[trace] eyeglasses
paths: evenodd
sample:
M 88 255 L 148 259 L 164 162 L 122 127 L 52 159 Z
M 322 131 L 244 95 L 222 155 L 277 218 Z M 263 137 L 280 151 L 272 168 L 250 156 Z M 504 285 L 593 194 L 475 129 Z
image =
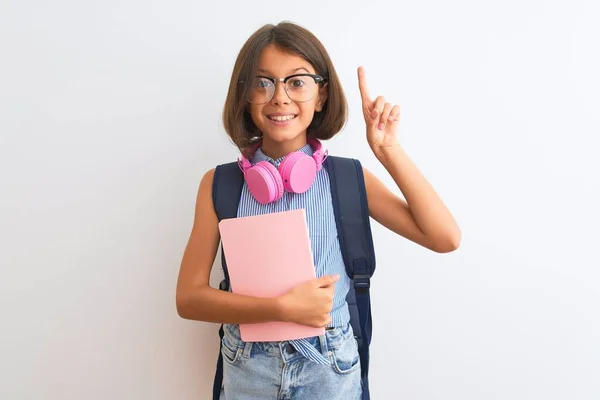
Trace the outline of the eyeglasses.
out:
M 319 75 L 311 74 L 295 74 L 284 78 L 275 78 L 263 76 L 258 76 L 254 78 L 250 91 L 250 95 L 249 102 L 253 104 L 264 104 L 270 102 L 275 93 L 276 83 L 280 82 L 284 84 L 285 92 L 290 99 L 296 102 L 306 102 L 312 100 L 316 94 L 315 88 L 321 83 L 327 82 L 325 78 Z

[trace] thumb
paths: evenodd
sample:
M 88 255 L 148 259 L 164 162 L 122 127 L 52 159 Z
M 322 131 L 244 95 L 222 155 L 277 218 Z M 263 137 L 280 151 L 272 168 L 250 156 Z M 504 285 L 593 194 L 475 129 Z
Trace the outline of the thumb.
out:
M 318 278 L 316 282 L 317 283 L 317 287 L 326 287 L 338 281 L 340 277 L 338 273 L 334 275 L 328 275 Z
M 365 110 L 365 120 L 367 127 L 372 128 L 376 127 L 380 121 L 380 114 L 378 110 L 374 108 L 370 108 L 372 109 Z
M 374 109 L 371 109 L 369 117 L 370 117 L 371 121 L 371 122 L 380 120 L 379 119 L 379 112 L 377 109 L 373 108 Z

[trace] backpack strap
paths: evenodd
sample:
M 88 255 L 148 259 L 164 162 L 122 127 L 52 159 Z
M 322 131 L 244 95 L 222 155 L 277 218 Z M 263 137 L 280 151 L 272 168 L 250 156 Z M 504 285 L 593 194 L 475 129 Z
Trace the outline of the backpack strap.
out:
M 358 345 L 361 364 L 361 374 L 363 390 L 362 400 L 369 400 L 370 396 L 368 380 L 369 360 L 369 348 L 372 332 L 372 324 L 370 298 L 370 279 L 375 270 L 375 257 L 362 164 L 355 159 L 332 156 L 328 156 L 324 163 L 329 174 L 333 205 L 339 240 L 346 269 L 348 275 L 353 281 L 347 297 L 351 322 Z
M 237 162 L 230 162 L 232 163 L 223 164 L 216 167 L 213 180 L 212 193 L 213 204 L 219 221 L 228 218 L 233 218 L 237 216 L 237 211 L 243 185 L 243 175 Z M 224 335 L 223 325 L 221 325 L 219 331 L 219 338 L 220 336 L 218 359 L 213 386 L 213 400 L 219 400 L 222 385 L 223 375 L 223 360 L 220 346 Z M 219 284 L 219 289 L 229 291 L 229 279 L 224 252 L 221 247 L 221 258 L 224 275 L 224 280 Z
M 232 163 L 223 164 L 216 167 L 213 180 L 212 193 L 213 203 L 217 216 L 219 222 L 224 219 L 236 217 L 244 181 L 242 172 L 237 162 L 230 162 Z M 220 289 L 229 290 L 229 277 L 226 265 L 226 261 L 222 250 L 221 252 L 222 265 L 224 272 L 224 280 L 221 284 Z

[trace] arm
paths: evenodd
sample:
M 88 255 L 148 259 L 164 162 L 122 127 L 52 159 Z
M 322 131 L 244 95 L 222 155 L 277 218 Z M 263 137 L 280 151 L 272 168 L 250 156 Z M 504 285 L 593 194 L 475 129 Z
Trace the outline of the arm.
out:
M 330 315 L 333 300 L 334 286 L 339 277 L 326 276 L 310 281 L 291 290 L 278 298 L 261 298 L 241 295 L 212 288 L 209 284 L 210 274 L 215 258 L 220 240 L 217 217 L 212 202 L 212 186 L 215 170 L 209 170 L 202 179 L 198 190 L 193 227 L 181 262 L 176 291 L 176 305 L 178 314 L 185 319 L 222 323 L 255 323 L 277 321 L 289 321 L 316 327 L 326 326 L 331 320 Z
M 406 199 L 404 200 L 394 194 L 378 179 L 364 168 L 365 181 L 370 215 L 381 224 L 396 233 L 427 248 L 440 253 L 450 252 L 458 248 L 461 238 L 460 230 L 451 214 L 433 188 L 401 147 L 396 134 L 398 127 L 400 112 L 399 106 L 387 103 L 381 95 L 374 100 L 370 100 L 364 71 L 361 66 L 358 71 L 358 79 L 367 131 L 367 140 L 374 154 L 391 176 Z
M 273 321 L 282 319 L 282 312 L 277 299 L 267 299 L 238 295 L 210 287 L 209 282 L 211 269 L 217 252 L 220 238 L 218 228 L 218 220 L 212 202 L 212 183 L 214 175 L 214 170 L 209 170 L 202 179 L 198 190 L 193 227 L 182 260 L 178 278 L 176 294 L 176 304 L 178 313 L 182 318 L 202 321 L 224 323 L 251 323 Z
M 441 253 L 451 252 L 458 248 L 461 237 L 461 232 L 451 214 L 433 188 L 401 147 L 397 146 L 387 148 L 379 153 L 377 157 L 389 173 L 406 199 L 406 201 L 393 193 L 376 177 L 369 171 L 364 169 L 365 180 L 370 214 L 374 219 L 390 230 L 412 241 L 433 251 Z

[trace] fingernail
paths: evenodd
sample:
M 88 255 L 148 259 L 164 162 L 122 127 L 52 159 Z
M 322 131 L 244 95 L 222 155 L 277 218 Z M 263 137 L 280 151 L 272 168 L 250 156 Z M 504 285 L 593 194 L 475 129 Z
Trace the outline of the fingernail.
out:
M 383 130 L 384 126 L 384 125 L 383 123 L 379 123 L 378 128 L 379 130 Z

